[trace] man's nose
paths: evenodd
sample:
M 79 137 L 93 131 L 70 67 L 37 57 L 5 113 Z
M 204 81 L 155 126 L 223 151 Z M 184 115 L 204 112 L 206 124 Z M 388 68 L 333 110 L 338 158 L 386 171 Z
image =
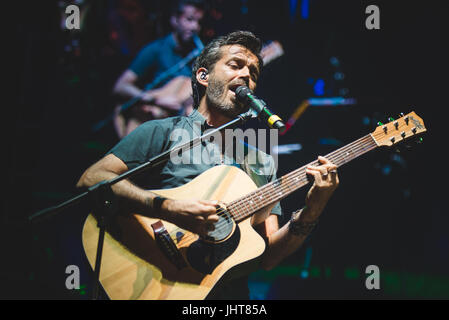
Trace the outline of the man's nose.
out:
M 248 67 L 244 67 L 239 70 L 239 78 L 245 82 L 246 86 L 250 87 L 249 86 L 249 83 L 251 78 L 250 76 L 250 72 Z

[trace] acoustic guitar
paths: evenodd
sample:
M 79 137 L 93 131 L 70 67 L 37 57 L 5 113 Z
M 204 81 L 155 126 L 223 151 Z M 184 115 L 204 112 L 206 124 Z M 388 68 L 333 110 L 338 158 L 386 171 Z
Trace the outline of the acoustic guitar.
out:
M 305 171 L 307 164 L 279 178 L 275 181 L 258 188 L 248 175 L 236 167 L 221 165 L 209 169 L 185 185 L 173 189 L 153 190 L 156 194 L 173 199 L 189 199 L 194 198 L 218 200 L 221 206 L 217 211 L 220 220 L 215 224 L 215 229 L 203 237 L 178 227 L 172 223 L 135 214 L 117 217 L 113 227 L 107 228 L 104 243 L 100 281 L 110 299 L 204 299 L 221 278 L 226 274 L 235 271 L 246 263 L 260 256 L 265 251 L 265 242 L 253 228 L 267 217 L 276 203 L 308 183 Z M 378 127 L 371 133 L 325 156 L 339 167 L 348 162 L 378 147 L 395 145 L 405 140 L 417 137 L 426 131 L 423 121 L 414 111 L 394 121 Z M 90 265 L 94 267 L 99 231 L 95 217 L 90 213 L 85 222 L 82 234 L 83 245 Z M 318 165 L 318 160 L 309 164 Z

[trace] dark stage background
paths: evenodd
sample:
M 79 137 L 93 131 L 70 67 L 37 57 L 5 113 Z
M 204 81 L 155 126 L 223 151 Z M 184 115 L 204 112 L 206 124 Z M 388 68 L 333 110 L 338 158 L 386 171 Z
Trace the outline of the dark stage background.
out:
M 277 40 L 283 45 L 286 54 L 266 66 L 256 92 L 286 121 L 302 101 L 312 97 L 343 97 L 357 99 L 356 105 L 309 107 L 288 132 L 279 138 L 279 144 L 300 144 L 301 149 L 279 156 L 279 176 L 374 130 L 378 121 L 387 122 L 387 118 L 414 111 L 423 118 L 428 131 L 422 143 L 400 153 L 391 149 L 374 151 L 339 169 L 341 184 L 322 216 L 319 226 L 303 247 L 272 271 L 256 271 L 250 278 L 251 298 L 256 299 L 308 299 L 312 298 L 405 299 L 449 298 L 449 222 L 446 193 L 447 178 L 446 133 L 448 35 L 446 18 L 448 11 L 444 1 L 362 1 L 300 0 L 296 1 L 210 0 L 211 11 L 205 20 L 201 36 L 204 43 L 216 36 L 238 29 L 252 30 L 264 41 Z M 25 218 L 38 210 L 61 202 L 79 193 L 74 186 L 83 171 L 117 142 L 111 126 L 93 134 L 90 127 L 113 111 L 112 85 L 143 44 L 169 32 L 167 20 L 168 1 L 117 1 L 76 1 L 82 10 L 82 28 L 77 32 L 60 27 L 68 1 L 36 1 L 10 10 L 13 18 L 8 31 L 14 36 L 6 50 L 13 54 L 12 103 L 3 107 L 6 136 L 6 161 L 3 179 L 7 181 L 3 201 L 1 240 L 3 256 L 0 274 L 1 298 L 38 299 L 89 299 L 92 275 L 81 246 L 81 228 L 89 210 L 88 204 L 83 203 L 66 210 L 50 220 L 31 227 L 24 224 Z M 81 271 L 81 289 L 69 291 L 65 288 L 66 265 L 78 265 Z M 380 290 L 368 290 L 365 286 L 365 267 L 376 264 L 381 271 Z M 302 205 L 307 187 L 282 201 L 286 222 L 293 210 Z M 367 30 L 365 8 L 370 4 L 379 5 L 381 30 Z

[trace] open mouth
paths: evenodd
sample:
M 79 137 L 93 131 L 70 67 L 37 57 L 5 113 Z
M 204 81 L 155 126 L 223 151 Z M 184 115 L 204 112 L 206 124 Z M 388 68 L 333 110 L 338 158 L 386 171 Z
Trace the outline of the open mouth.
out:
M 235 95 L 235 92 L 238 87 L 243 85 L 244 87 L 244 84 L 234 84 L 229 86 L 229 90 Z

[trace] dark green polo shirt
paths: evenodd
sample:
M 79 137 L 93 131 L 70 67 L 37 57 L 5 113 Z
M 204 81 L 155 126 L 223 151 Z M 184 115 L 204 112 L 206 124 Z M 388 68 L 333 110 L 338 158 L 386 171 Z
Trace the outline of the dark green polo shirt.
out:
M 220 149 L 216 144 L 210 141 L 206 141 L 187 152 L 181 157 L 177 155 L 172 157 L 165 163 L 154 169 L 145 172 L 133 181 L 144 189 L 164 189 L 177 187 L 185 184 L 213 166 L 224 164 L 237 166 L 247 173 L 255 183 L 259 187 L 276 179 L 276 170 L 273 158 L 265 153 L 245 145 L 240 150 L 244 149 L 244 154 L 237 152 L 227 152 L 222 160 Z M 177 145 L 188 141 L 203 134 L 208 129 L 204 117 L 195 109 L 190 116 L 179 116 L 145 122 L 120 141 L 110 152 L 122 160 L 128 167 L 132 169 L 165 151 L 171 149 Z M 281 208 L 278 202 L 271 212 L 281 216 Z M 241 141 L 235 141 L 235 145 L 244 143 Z
M 162 73 L 166 71 L 178 63 L 185 58 L 193 47 L 182 51 L 176 43 L 173 33 L 171 33 L 166 36 L 150 43 L 143 48 L 137 55 L 128 68 L 138 75 L 137 85 L 143 87 L 152 81 Z M 189 78 L 191 77 L 191 69 L 192 61 L 190 63 L 184 66 L 172 75 L 172 77 L 159 84 L 160 87 L 171 79 L 177 76 L 185 76 Z

